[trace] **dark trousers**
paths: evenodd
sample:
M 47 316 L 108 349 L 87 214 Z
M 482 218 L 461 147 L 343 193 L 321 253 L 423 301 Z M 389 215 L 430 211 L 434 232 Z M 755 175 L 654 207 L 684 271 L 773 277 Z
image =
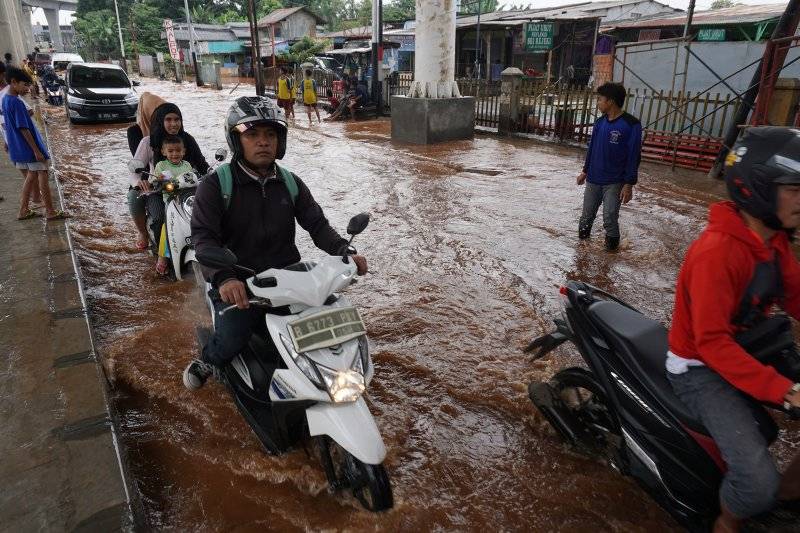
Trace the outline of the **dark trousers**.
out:
M 757 422 L 753 408 L 764 409 L 753 405 L 752 401 L 722 378 L 719 374 L 707 367 L 694 367 L 682 374 L 666 373 L 676 394 L 696 418 L 702 422 L 716 443 L 728 468 L 720 488 L 720 498 L 726 508 L 738 518 L 747 518 L 769 510 L 777 503 L 777 494 L 781 478 L 768 448 L 768 444 Z
M 202 360 L 221 369 L 246 347 L 253 333 L 266 333 L 265 310 L 253 308 L 243 309 L 233 309 L 220 316 L 218 312 L 230 306 L 222 301 L 216 293 L 211 296 L 216 315 L 215 330 L 202 351 Z
M 145 201 L 145 206 L 148 218 L 148 221 L 154 242 L 151 242 L 151 248 L 157 252 L 162 225 L 165 223 L 165 204 L 161 193 L 153 193 L 147 195 Z
M 592 184 L 587 181 L 585 187 L 583 209 L 579 224 L 579 232 L 589 234 L 591 230 L 599 208 L 602 202 L 603 208 L 603 224 L 607 238 L 620 239 L 618 219 L 621 204 L 620 195 L 623 185 L 622 183 L 603 185 Z

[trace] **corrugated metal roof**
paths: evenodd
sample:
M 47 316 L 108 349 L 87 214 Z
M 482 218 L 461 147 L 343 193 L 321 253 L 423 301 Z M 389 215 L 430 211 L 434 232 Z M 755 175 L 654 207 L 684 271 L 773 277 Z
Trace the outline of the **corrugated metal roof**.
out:
M 371 38 L 372 34 L 372 25 L 368 26 L 364 26 L 356 27 L 340 31 L 321 33 L 317 37 L 324 38 L 334 38 L 338 37 L 349 38 Z M 387 25 L 384 28 L 384 34 L 391 27 Z
M 233 41 L 238 39 L 233 30 L 223 25 L 197 24 L 192 24 L 197 41 Z M 186 23 L 173 25 L 176 40 L 185 41 L 189 41 L 189 32 Z
M 482 13 L 480 23 L 496 26 L 501 25 L 518 26 L 530 21 L 541 20 L 589 20 L 602 18 L 602 14 L 589 12 L 582 8 L 592 5 L 588 2 L 583 3 L 573 4 L 563 6 L 534 9 L 501 11 L 483 14 Z M 457 28 L 471 27 L 477 24 L 478 15 L 457 18 L 456 22 Z
M 695 12 L 692 23 L 693 26 L 733 25 L 759 23 L 778 18 L 784 13 L 787 3 L 779 4 L 753 5 L 741 5 L 728 8 Z M 686 14 L 665 17 L 661 16 L 618 22 L 603 27 L 604 30 L 631 28 L 652 28 L 684 26 L 686 21 Z
M 296 7 L 276 9 L 258 21 L 258 26 L 272 25 L 277 23 L 304 9 L 307 13 L 316 18 L 317 21 L 321 23 L 325 22 L 325 20 L 311 10 L 304 6 L 298 6 Z

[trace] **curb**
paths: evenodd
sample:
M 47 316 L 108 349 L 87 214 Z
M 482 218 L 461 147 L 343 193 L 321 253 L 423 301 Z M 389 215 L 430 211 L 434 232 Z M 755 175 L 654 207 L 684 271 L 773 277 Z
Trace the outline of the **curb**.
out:
M 94 333 L 86 300 L 82 273 L 68 221 L 61 224 L 67 247 L 58 253 L 69 256 L 72 272 L 61 273 L 54 282 L 65 286 L 59 292 L 59 297 L 69 301 L 74 305 L 61 310 L 57 304 L 51 306 L 55 324 L 69 322 L 62 332 L 71 348 L 78 341 L 82 350 L 70 350 L 52 361 L 55 374 L 70 372 L 81 377 L 73 381 L 75 391 L 66 385 L 61 392 L 68 397 L 72 394 L 82 397 L 81 404 L 95 403 L 95 408 L 74 409 L 67 423 L 52 430 L 53 437 L 65 442 L 91 443 L 92 447 L 114 452 L 106 454 L 92 455 L 88 463 L 77 466 L 76 476 L 87 480 L 84 484 L 95 489 L 96 498 L 88 500 L 82 516 L 73 513 L 74 521 L 64 529 L 75 531 L 135 531 L 147 529 L 142 501 L 136 484 L 128 469 L 126 450 L 118 435 L 119 418 L 110 401 L 111 385 L 96 349 Z M 58 199 L 63 209 L 66 205 L 63 190 L 57 177 L 56 160 L 51 150 L 50 178 L 55 182 Z M 50 147 L 48 125 L 43 119 L 41 122 L 46 144 Z M 87 499 L 85 494 L 60 494 L 70 500 Z M 88 379 L 92 366 L 97 386 L 93 387 Z M 86 490 L 86 486 L 77 488 L 76 492 Z M 53 338 L 54 345 L 60 339 Z M 85 401 L 88 395 L 92 401 Z

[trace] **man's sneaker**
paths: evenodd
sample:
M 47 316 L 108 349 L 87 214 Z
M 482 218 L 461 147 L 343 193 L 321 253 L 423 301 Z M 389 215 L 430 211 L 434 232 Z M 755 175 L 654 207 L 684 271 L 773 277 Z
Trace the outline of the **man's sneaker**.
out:
M 210 376 L 215 375 L 216 377 L 216 370 L 214 366 L 199 359 L 194 359 L 186 368 L 183 373 L 183 382 L 186 388 L 190 390 L 196 390 L 202 387 Z
M 579 227 L 578 236 L 579 240 L 584 240 L 589 238 L 591 233 L 591 227 L 587 228 L 583 228 Z
M 606 249 L 609 251 L 615 251 L 618 249 L 619 245 L 619 237 L 606 237 L 605 242 Z

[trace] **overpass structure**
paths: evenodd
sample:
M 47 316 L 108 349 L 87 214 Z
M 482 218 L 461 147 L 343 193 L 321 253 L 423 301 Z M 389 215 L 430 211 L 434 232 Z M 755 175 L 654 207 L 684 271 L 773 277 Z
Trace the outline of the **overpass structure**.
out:
M 33 39 L 30 18 L 32 9 L 37 7 L 43 9 L 49 28 L 50 37 L 54 48 L 58 51 L 64 51 L 60 30 L 59 17 L 59 11 L 77 11 L 78 0 L 12 0 L 20 3 L 23 17 L 27 23 L 23 24 L 23 32 L 29 49 L 33 50 Z

